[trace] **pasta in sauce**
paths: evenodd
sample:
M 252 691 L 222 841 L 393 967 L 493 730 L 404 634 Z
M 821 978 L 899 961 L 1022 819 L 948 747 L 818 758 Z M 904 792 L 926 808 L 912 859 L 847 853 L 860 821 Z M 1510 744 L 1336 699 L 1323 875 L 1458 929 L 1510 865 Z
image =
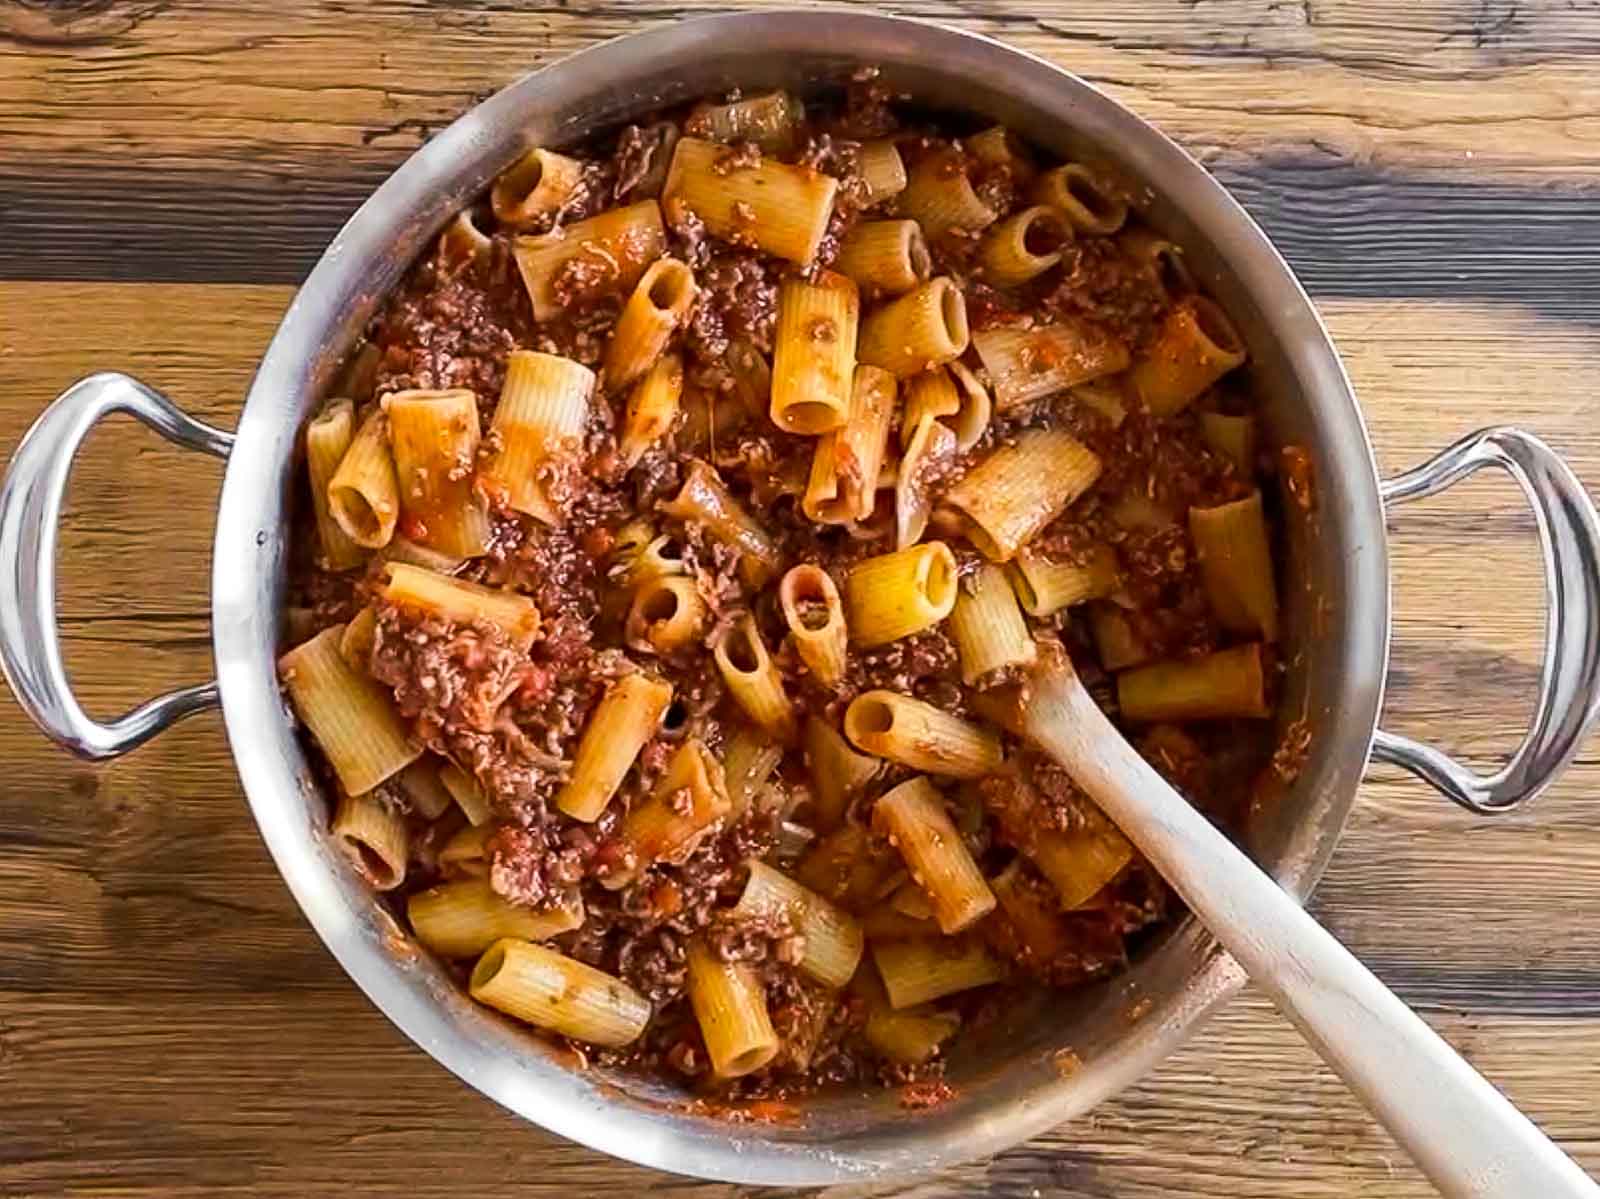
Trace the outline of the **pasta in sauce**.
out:
M 1063 642 L 1092 691 L 1173 784 L 1220 821 L 1237 819 L 1256 779 L 1293 769 L 1270 742 L 1279 617 L 1271 554 L 1275 509 L 1248 396 L 1226 378 L 1246 357 L 1229 317 L 1198 290 L 1179 249 L 1136 223 L 1117 183 L 1087 163 L 1050 164 L 1001 128 L 960 132 L 896 110 L 869 73 L 821 102 L 782 93 L 712 100 L 621 131 L 609 145 L 528 152 L 452 222 L 390 297 L 305 436 L 315 498 L 298 530 L 282 678 L 329 787 L 334 839 L 478 1000 L 615 1062 L 733 1095 L 938 1077 L 949 1046 L 1017 986 L 1074 987 L 1113 972 L 1175 905 L 1157 877 L 1068 777 L 1014 735 L 1019 688 L 1042 636 Z

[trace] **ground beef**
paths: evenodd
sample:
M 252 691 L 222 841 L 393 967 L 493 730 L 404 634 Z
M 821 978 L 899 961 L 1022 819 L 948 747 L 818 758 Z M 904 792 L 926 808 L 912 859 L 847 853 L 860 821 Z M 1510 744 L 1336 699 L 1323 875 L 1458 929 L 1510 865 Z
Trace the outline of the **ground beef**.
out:
M 643 128 L 636 125 L 628 125 L 620 136 L 613 158 L 615 177 L 612 193 L 617 203 L 631 203 L 659 195 L 665 180 L 672 150 L 678 138 L 678 129 L 672 122 L 662 121 Z
M 732 339 L 743 339 L 765 354 L 771 353 L 776 322 L 778 282 L 775 269 L 762 256 L 752 252 L 736 251 L 716 255 L 697 276 L 700 292 L 686 332 L 686 349 L 702 363 L 721 363 L 727 356 Z
M 504 235 L 493 238 L 488 260 L 463 271 L 448 272 L 436 257 L 426 260 L 395 295 L 375 323 L 370 337 L 381 353 L 374 386 L 378 395 L 398 390 L 468 388 L 477 395 L 486 428 L 503 383 L 506 358 L 511 350 L 530 343 L 534 339 L 531 309 Z
M 1057 284 L 1038 298 L 1038 303 L 1047 311 L 1066 316 L 1086 317 L 1104 325 L 1137 348 L 1149 343 L 1169 301 L 1157 280 L 1121 251 L 1114 239 L 1079 237 L 1068 242 L 1062 249 L 1063 257 Z

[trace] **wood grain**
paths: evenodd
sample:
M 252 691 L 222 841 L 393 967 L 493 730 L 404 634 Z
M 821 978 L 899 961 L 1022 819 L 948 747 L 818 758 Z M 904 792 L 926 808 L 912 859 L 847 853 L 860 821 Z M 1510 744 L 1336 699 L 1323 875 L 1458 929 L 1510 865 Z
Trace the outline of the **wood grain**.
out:
M 651 1189 L 722 1199 L 740 1191 L 626 1168 L 521 1123 L 445 1075 L 351 987 L 293 907 L 248 817 L 218 719 L 204 716 L 105 767 L 73 763 L 43 741 L 6 696 L 0 700 L 0 1196 L 568 1195 Z M 1362 399 L 1381 467 L 1394 472 L 1483 423 L 1520 423 L 1548 437 L 1591 487 L 1600 486 L 1595 312 L 1600 310 L 1600 86 L 1592 70 L 1600 26 L 1592 5 L 1491 0 L 1246 0 L 1240 3 L 921 0 L 897 9 L 989 32 L 1082 71 L 1198 152 L 1268 226 L 1318 298 Z M 294 283 L 371 185 L 480 92 L 591 41 L 711 5 L 392 0 L 366 5 L 97 0 L 0 6 L 0 448 L 13 446 L 43 402 L 90 369 L 127 368 L 204 418 L 228 426 Z M 1472 818 L 1391 769 L 1373 772 L 1313 908 L 1330 927 L 1592 1171 L 1600 1166 L 1600 830 L 1600 754 L 1594 745 L 1535 808 L 1491 823 Z M 1261 998 L 1249 993 L 1151 1076 L 1089 1117 L 1008 1153 L 927 1179 L 833 1195 L 1290 1198 L 1426 1196 L 1428 1185 Z M 75 471 L 64 533 L 61 597 L 69 667 L 92 710 L 110 711 L 210 673 L 206 592 L 219 469 L 119 420 L 92 436 Z M 1483 478 L 1391 519 L 1397 614 L 1387 722 L 1486 766 L 1505 760 L 1529 709 L 1543 637 L 1531 518 L 1510 484 Z

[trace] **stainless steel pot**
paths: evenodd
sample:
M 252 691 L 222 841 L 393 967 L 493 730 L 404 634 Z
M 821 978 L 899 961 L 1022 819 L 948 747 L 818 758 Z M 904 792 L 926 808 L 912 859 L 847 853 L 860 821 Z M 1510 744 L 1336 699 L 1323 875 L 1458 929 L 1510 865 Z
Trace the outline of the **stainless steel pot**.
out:
M 287 561 L 285 535 L 296 435 L 339 361 L 386 292 L 444 221 L 528 142 L 563 145 L 650 109 L 730 87 L 803 87 L 873 63 L 895 89 L 1005 123 L 1054 153 L 1105 161 L 1148 186 L 1145 218 L 1186 246 L 1199 273 L 1245 332 L 1272 440 L 1311 449 L 1318 506 L 1290 529 L 1289 642 L 1294 648 L 1284 711 L 1308 716 L 1316 738 L 1294 790 L 1247 831 L 1252 852 L 1292 894 L 1306 896 L 1328 861 L 1369 758 L 1401 765 L 1476 812 L 1500 812 L 1532 797 L 1568 762 L 1596 715 L 1600 648 L 1600 524 L 1577 479 L 1539 440 L 1511 429 L 1480 431 L 1400 477 L 1380 485 L 1359 409 L 1328 334 L 1291 272 L 1244 210 L 1191 158 L 1139 118 L 1059 68 L 990 40 L 914 21 L 833 11 L 782 11 L 691 20 L 599 46 L 521 80 L 476 107 L 417 152 L 346 224 L 297 295 L 262 362 L 233 436 L 190 419 L 153 390 L 121 374 L 92 375 L 54 401 L 17 449 L 0 497 L 0 643 L 6 676 L 22 704 L 52 738 L 90 759 L 121 755 L 177 720 L 220 702 L 241 779 L 266 842 L 302 909 L 353 979 L 408 1036 L 472 1086 L 547 1129 L 618 1157 L 681 1173 L 742 1182 L 802 1185 L 923 1171 L 1003 1149 L 1083 1112 L 1148 1071 L 1244 982 L 1240 969 L 1191 918 L 1158 939 L 1123 978 L 1073 994 L 1040 996 L 963 1046 L 950 1065 L 955 1098 L 927 1112 L 905 1112 L 892 1092 L 808 1100 L 793 1121 L 733 1123 L 693 1112 L 669 1089 L 602 1071 L 577 1072 L 566 1056 L 472 1002 L 402 931 L 326 840 L 327 808 L 297 742 L 273 672 Z M 55 529 L 72 456 L 92 425 L 112 411 L 127 411 L 178 443 L 229 459 L 216 531 L 212 612 L 217 681 L 160 697 L 107 724 L 89 718 L 73 697 L 61 663 L 54 607 Z M 1538 516 L 1550 603 L 1543 681 L 1532 730 L 1506 768 L 1479 777 L 1436 750 L 1376 728 L 1387 659 L 1390 608 L 1384 506 L 1438 491 L 1486 464 L 1510 471 Z

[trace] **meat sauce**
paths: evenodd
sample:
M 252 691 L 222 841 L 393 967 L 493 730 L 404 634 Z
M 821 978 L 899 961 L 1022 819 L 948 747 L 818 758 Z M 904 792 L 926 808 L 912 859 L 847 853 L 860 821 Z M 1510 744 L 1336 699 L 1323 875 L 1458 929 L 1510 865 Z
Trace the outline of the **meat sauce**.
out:
M 870 207 L 857 153 L 864 139 L 894 138 L 908 167 L 939 151 L 996 213 L 1027 205 L 1023 165 L 978 160 L 958 133 L 898 111 L 874 78 L 855 79 L 837 102 L 812 104 L 785 159 L 841 181 L 816 260 L 802 267 L 710 233 L 691 211 L 667 229 L 667 252 L 693 267 L 699 295 L 675 341 L 687 364 L 683 410 L 672 430 L 627 470 L 617 448 L 626 395 L 597 396 L 577 454 L 542 476 L 562 523 L 553 528 L 491 496 L 488 551 L 459 568 L 459 578 L 531 596 L 540 613 L 541 634 L 525 652 L 492 625 L 455 623 L 386 602 L 381 563 L 338 574 L 320 567 L 310 519 L 299 529 L 291 581 L 293 642 L 375 605 L 376 629 L 366 665 L 434 764 L 453 763 L 479 785 L 491 808 L 482 864 L 492 889 L 512 903 L 540 910 L 580 893 L 585 920 L 551 942 L 561 952 L 622 979 L 653 1006 L 644 1035 L 623 1050 L 582 1049 L 589 1059 L 672 1077 L 709 1102 L 790 1095 L 823 1085 L 895 1085 L 909 1108 L 943 1102 L 942 1050 L 919 1062 L 891 1060 L 865 1037 L 872 1000 L 855 986 L 831 994 L 797 970 L 805 939 L 791 920 L 734 915 L 752 857 L 792 870 L 813 842 L 814 787 L 801 749 L 789 749 L 761 800 L 699 841 L 682 860 L 649 864 L 618 890 L 604 880 L 635 865 L 620 830 L 626 815 L 652 793 L 675 749 L 693 735 L 719 756 L 744 721 L 703 644 L 647 656 L 625 639 L 616 546 L 627 525 L 642 516 L 667 537 L 709 608 L 711 632 L 751 612 L 796 707 L 836 727 L 853 697 L 886 688 L 979 721 L 984 692 L 1018 681 L 1004 674 L 965 685 L 956 644 L 942 624 L 872 649 L 851 648 L 842 679 L 824 685 L 789 643 L 772 582 L 754 588 L 738 569 L 740 554 L 699 525 L 661 512 L 695 460 L 712 463 L 731 493 L 771 533 L 783 565 L 818 563 L 841 585 L 856 562 L 894 549 L 893 515 L 846 526 L 813 524 L 799 508 L 816 441 L 780 432 L 750 400 L 768 386 L 782 280 L 827 269 L 856 222 L 894 214 L 894 197 Z M 1110 410 L 1072 389 L 996 414 L 979 440 L 918 480 L 935 498 L 991 453 L 1034 427 L 1069 430 L 1104 464 L 1098 482 L 1033 540 L 1034 551 L 1072 561 L 1092 546 L 1111 546 L 1120 571 L 1116 596 L 1030 620 L 1033 630 L 1062 640 L 1091 689 L 1116 714 L 1112 672 L 1102 663 L 1087 613 L 1110 602 L 1155 659 L 1190 659 L 1236 641 L 1213 617 L 1183 513 L 1247 496 L 1283 462 L 1298 501 L 1308 473 L 1295 457 L 1240 466 L 1207 440 L 1202 413 L 1249 414 L 1245 393 L 1223 383 L 1177 414 L 1156 418 L 1124 387 Z M 344 380 L 359 411 L 401 389 L 470 388 L 489 430 L 512 350 L 534 349 L 598 365 L 625 298 L 577 268 L 555 284 L 566 304 L 557 319 L 537 323 L 512 253 L 513 232 L 479 211 L 489 248 L 464 264 L 438 250 L 417 261 L 368 328 L 365 361 L 376 368 Z M 985 278 L 975 236 L 956 231 L 930 240 L 934 271 L 961 286 L 974 330 L 1072 319 L 1090 322 L 1139 356 L 1177 300 L 1115 238 L 1079 234 L 1063 243 L 1059 265 L 1022 286 L 998 287 Z M 1001 908 L 974 930 L 1006 972 L 1002 982 L 940 1000 L 929 1009 L 971 1023 L 1011 986 L 1080 986 L 1120 968 L 1140 936 L 1174 913 L 1172 896 L 1136 854 L 1093 898 L 1061 916 L 1066 942 L 1047 959 Z M 1003 732 L 1008 770 L 944 793 L 973 858 L 990 878 L 1015 863 L 1020 892 L 1048 905 L 1053 890 L 1026 853 L 1042 830 L 1066 836 L 1082 827 L 1088 802 L 1067 775 Z M 1264 723 L 1220 719 L 1131 730 L 1141 751 L 1199 807 L 1229 814 L 1260 772 L 1296 770 L 1306 751 L 1303 727 L 1277 756 Z M 574 821 L 554 806 L 586 724 L 609 684 L 643 666 L 673 685 L 672 708 L 597 821 Z M 739 1079 L 717 1079 L 687 994 L 687 948 L 694 938 L 757 973 L 782 1050 L 768 1067 Z M 610 145 L 575 151 L 584 173 L 564 207 L 522 233 L 536 233 L 657 194 L 683 115 L 624 128 Z M 391 782 L 379 794 L 405 813 L 413 836 L 406 893 L 454 876 L 437 851 L 462 820 L 454 810 L 430 823 Z M 847 811 L 879 854 L 894 854 L 871 829 L 875 799 L 913 772 L 888 764 Z M 764 157 L 747 141 L 731 146 L 717 169 L 737 173 Z M 958 534 L 941 528 L 966 576 L 984 561 Z M 401 533 L 425 541 L 428 530 L 401 524 Z

